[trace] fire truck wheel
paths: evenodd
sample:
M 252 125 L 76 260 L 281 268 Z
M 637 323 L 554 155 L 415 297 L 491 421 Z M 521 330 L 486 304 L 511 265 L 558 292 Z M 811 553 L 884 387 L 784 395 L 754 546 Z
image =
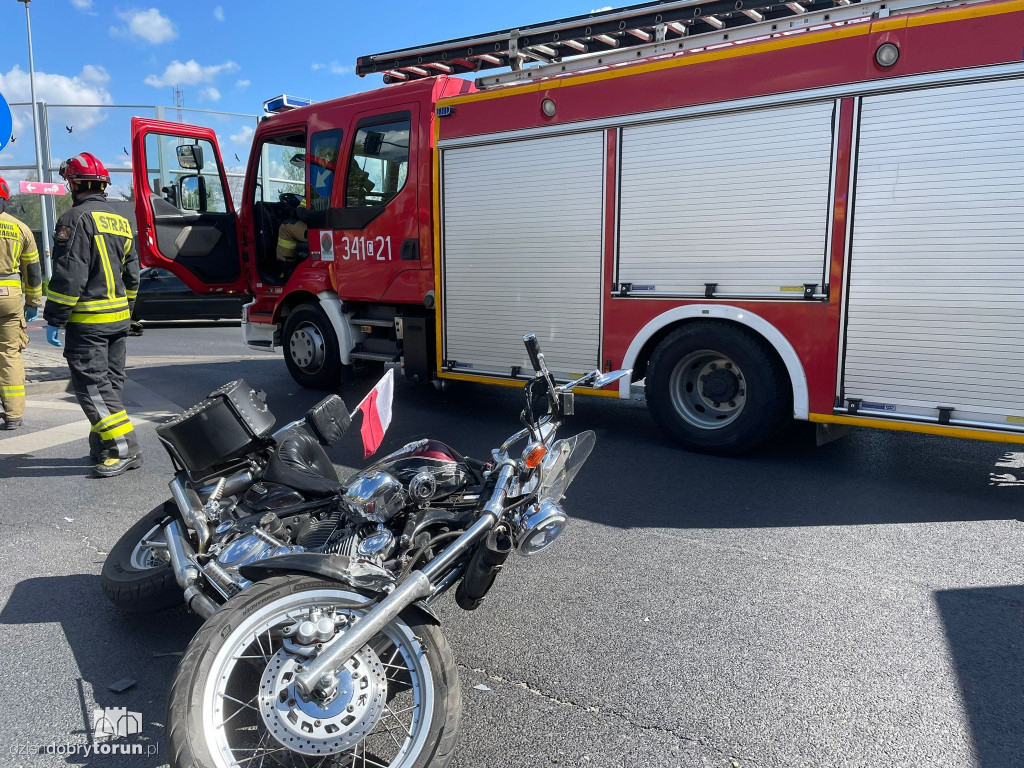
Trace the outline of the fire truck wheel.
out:
M 732 455 L 748 451 L 780 430 L 790 417 L 792 396 L 785 368 L 773 352 L 759 337 L 737 325 L 709 321 L 685 326 L 671 333 L 658 345 L 649 363 L 646 380 L 646 397 L 649 409 L 657 422 L 689 450 L 720 455 Z
M 339 343 L 332 324 L 322 309 L 314 304 L 304 304 L 291 311 L 285 324 L 283 344 L 284 357 L 289 371 L 296 382 L 305 387 L 316 389 L 333 389 L 339 384 L 341 373 Z

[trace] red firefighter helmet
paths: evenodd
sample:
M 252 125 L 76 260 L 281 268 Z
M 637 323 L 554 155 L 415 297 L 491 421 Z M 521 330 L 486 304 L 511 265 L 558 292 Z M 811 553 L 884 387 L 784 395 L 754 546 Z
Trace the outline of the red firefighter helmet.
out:
M 4 178 L 0 176 L 0 199 L 10 200 L 10 189 L 8 184 Z
M 97 181 L 107 184 L 111 183 L 109 173 L 103 164 L 91 153 L 83 152 L 61 163 L 59 170 L 59 176 L 70 182 Z

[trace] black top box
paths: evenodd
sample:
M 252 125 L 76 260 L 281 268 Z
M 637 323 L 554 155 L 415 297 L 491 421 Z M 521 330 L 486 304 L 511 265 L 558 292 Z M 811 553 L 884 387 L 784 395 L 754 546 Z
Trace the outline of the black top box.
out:
M 168 450 L 184 467 L 195 481 L 212 474 L 217 468 L 231 463 L 263 445 L 275 422 L 275 418 L 264 401 L 264 393 L 254 389 L 241 378 L 212 391 L 207 398 L 157 428 L 156 433 Z

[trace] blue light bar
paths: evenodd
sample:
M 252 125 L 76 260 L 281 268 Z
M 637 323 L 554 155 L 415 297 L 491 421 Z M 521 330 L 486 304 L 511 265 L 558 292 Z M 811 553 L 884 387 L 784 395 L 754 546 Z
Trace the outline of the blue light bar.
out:
M 264 110 L 269 113 L 280 113 L 311 105 L 313 101 L 283 94 L 263 102 Z

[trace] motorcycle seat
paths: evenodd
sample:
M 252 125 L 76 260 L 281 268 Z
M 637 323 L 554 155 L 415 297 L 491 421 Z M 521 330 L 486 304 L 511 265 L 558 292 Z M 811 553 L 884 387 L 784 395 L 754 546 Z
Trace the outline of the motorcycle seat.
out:
M 287 432 L 280 438 L 279 443 L 264 471 L 263 477 L 267 481 L 287 486 L 305 495 L 316 497 L 325 497 L 340 493 L 345 489 L 339 481 L 337 471 L 319 442 L 302 428 L 296 428 Z

